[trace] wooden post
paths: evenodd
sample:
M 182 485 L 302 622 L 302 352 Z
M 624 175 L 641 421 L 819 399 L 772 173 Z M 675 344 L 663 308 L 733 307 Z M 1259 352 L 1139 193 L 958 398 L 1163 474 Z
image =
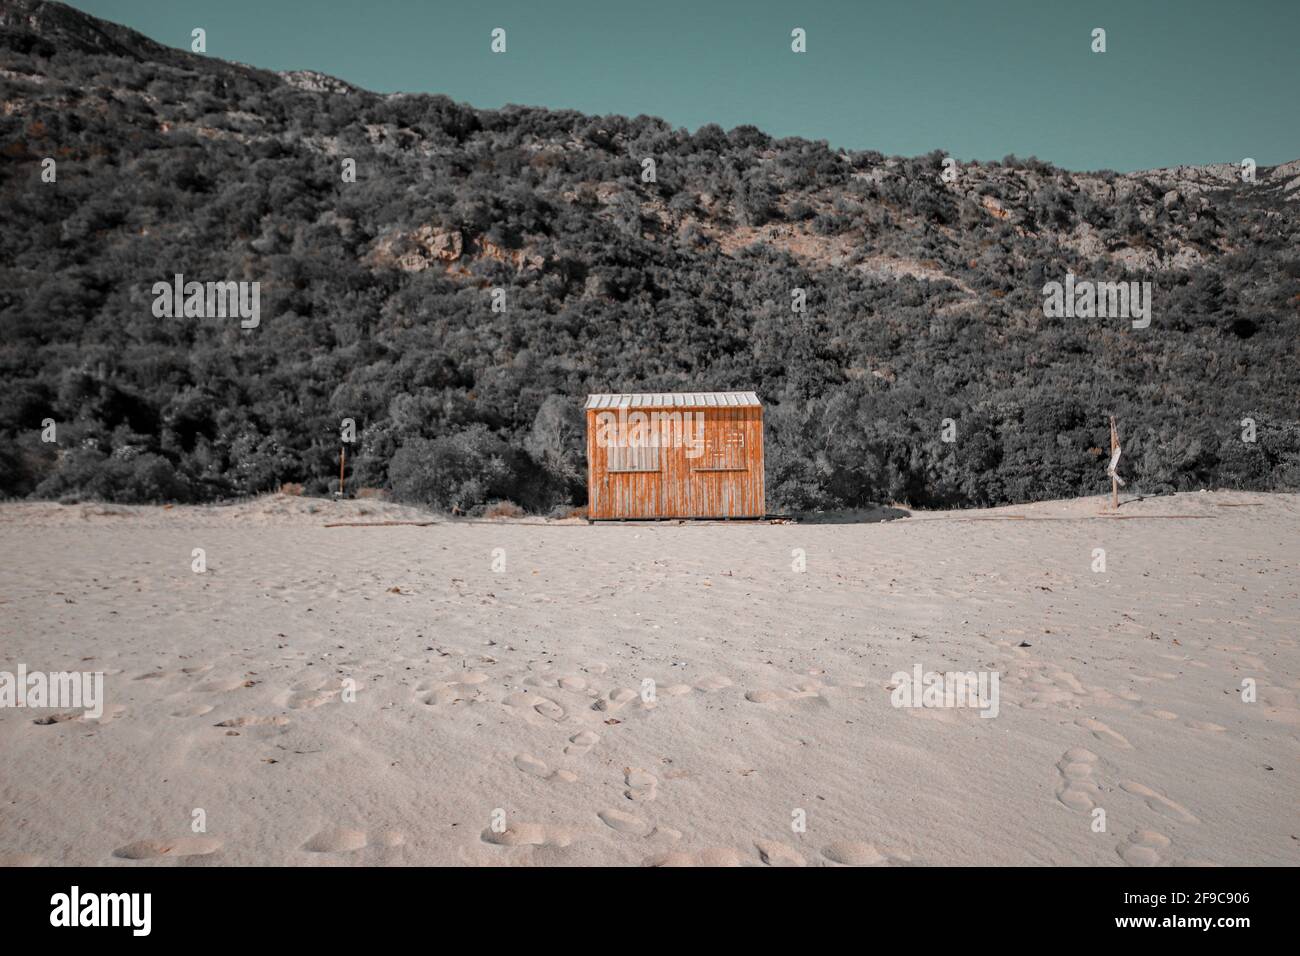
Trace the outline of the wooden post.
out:
M 1110 434 L 1111 456 L 1110 473 L 1112 484 L 1112 509 L 1117 510 L 1119 506 L 1118 495 L 1119 481 L 1117 473 L 1117 466 L 1120 448 L 1115 417 L 1111 415 L 1109 420 L 1110 424 Z
M 345 478 L 344 474 L 346 458 L 346 446 L 341 446 L 340 461 L 339 484 L 339 489 L 338 493 L 341 498 L 344 493 L 344 484 Z

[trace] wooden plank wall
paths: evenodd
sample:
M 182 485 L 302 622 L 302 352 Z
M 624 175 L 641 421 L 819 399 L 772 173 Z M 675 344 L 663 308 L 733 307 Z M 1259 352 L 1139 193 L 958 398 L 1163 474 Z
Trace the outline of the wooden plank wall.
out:
M 587 440 L 589 471 L 589 517 L 594 519 L 627 518 L 723 518 L 762 517 L 765 513 L 762 407 L 725 407 L 669 410 L 704 414 L 704 456 L 688 457 L 692 449 L 682 443 L 659 448 L 659 471 L 610 471 L 608 451 L 596 444 L 598 410 L 587 411 Z M 615 451 L 614 462 L 649 461 L 648 456 Z

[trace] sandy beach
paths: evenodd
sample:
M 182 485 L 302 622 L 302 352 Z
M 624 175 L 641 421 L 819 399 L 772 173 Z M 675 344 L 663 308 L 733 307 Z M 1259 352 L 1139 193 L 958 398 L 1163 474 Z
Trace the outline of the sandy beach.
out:
M 289 864 L 640 865 L 1300 864 L 1300 649 L 1300 496 L 1202 492 L 1128 502 L 1113 516 L 1099 498 L 876 521 L 676 524 L 449 520 L 388 503 L 268 497 L 219 508 L 7 503 L 0 508 L 0 670 L 103 672 L 104 713 L 0 707 L 0 863 L 128 866 Z M 895 707 L 896 675 L 921 670 L 996 673 L 1001 697 L 993 720 L 972 707 Z

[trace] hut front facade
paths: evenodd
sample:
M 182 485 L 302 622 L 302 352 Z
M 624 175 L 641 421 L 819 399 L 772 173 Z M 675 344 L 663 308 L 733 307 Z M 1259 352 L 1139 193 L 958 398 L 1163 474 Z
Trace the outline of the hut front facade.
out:
M 588 517 L 595 520 L 677 518 L 762 518 L 765 510 L 762 406 L 754 392 L 598 394 L 587 396 L 586 414 L 589 485 Z

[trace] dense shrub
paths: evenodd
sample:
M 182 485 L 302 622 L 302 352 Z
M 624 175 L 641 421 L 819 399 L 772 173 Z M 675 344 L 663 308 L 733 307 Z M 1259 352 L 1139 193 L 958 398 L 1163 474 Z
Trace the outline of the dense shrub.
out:
M 415 439 L 403 445 L 393 457 L 389 473 L 394 494 L 399 500 L 467 514 L 490 500 L 510 497 L 524 477 L 518 473 L 520 453 L 480 424 L 463 432 L 438 439 Z
M 78 448 L 65 453 L 54 472 L 35 488 L 36 497 L 64 500 L 100 500 L 139 504 L 166 502 L 187 502 L 193 500 L 192 488 L 168 460 L 156 454 L 146 453 L 133 456 L 109 455 L 95 448 Z

